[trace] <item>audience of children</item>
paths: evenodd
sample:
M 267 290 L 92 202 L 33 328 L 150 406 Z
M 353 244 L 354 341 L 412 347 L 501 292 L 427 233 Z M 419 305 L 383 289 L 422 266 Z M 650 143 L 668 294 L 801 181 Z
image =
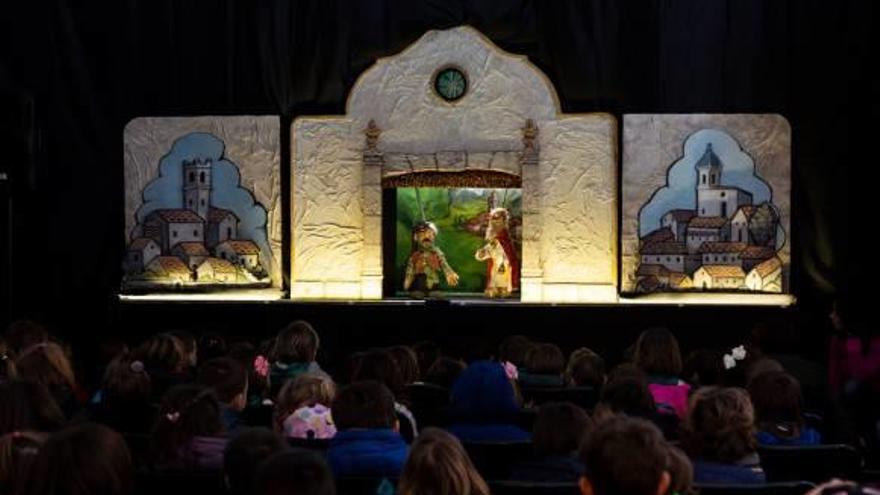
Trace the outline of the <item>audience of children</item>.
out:
M 466 362 L 443 355 L 434 343 L 371 349 L 352 358 L 349 385 L 338 385 L 316 362 L 320 338 L 310 324 L 298 320 L 257 346 L 245 341 L 229 345 L 218 335 L 200 339 L 185 332 L 159 333 L 130 351 L 120 345 L 88 407 L 67 351 L 38 325 L 17 323 L 0 343 L 0 493 L 133 493 L 133 465 L 159 470 L 224 473 L 229 493 L 335 493 L 334 478 L 385 477 L 403 494 L 489 494 L 488 486 L 471 462 L 464 448 L 472 442 L 531 442 L 535 456 L 511 466 L 511 479 L 529 482 L 579 483 L 583 495 L 626 493 L 691 495 L 695 483 L 759 484 L 766 481 L 756 449 L 760 445 L 815 445 L 824 436 L 804 419 L 804 398 L 799 383 L 779 362 L 754 353 L 725 372 L 724 352 L 706 349 L 691 354 L 683 366 L 677 340 L 669 329 L 645 330 L 635 344 L 632 362 L 618 365 L 606 376 L 604 359 L 588 348 L 578 348 L 566 360 L 559 346 L 532 342 L 523 336 L 508 337 L 499 348 L 499 360 Z M 518 387 L 588 387 L 600 392 L 594 411 L 567 402 L 548 402 L 536 407 L 531 432 L 523 427 L 526 414 Z M 431 415 L 431 426 L 419 432 L 407 402 L 407 386 L 422 380 L 450 390 L 450 408 Z M 150 436 L 152 456 L 134 455 L 119 434 Z M 291 449 L 287 442 L 322 440 L 305 451 Z M 733 374 L 749 389 L 715 386 L 730 381 Z M 667 443 L 680 438 L 683 451 Z M 272 417 L 250 413 L 268 410 Z

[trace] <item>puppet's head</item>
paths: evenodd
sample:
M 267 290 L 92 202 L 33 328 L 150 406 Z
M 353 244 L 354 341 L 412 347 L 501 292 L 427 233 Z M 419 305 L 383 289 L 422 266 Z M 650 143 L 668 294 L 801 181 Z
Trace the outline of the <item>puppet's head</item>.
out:
M 437 227 L 432 222 L 422 221 L 415 224 L 412 229 L 413 251 L 420 249 L 430 249 L 433 245 L 438 232 Z
M 486 239 L 489 240 L 495 239 L 500 234 L 508 230 L 509 218 L 509 213 L 507 209 L 498 207 L 491 210 L 488 226 L 486 232 Z

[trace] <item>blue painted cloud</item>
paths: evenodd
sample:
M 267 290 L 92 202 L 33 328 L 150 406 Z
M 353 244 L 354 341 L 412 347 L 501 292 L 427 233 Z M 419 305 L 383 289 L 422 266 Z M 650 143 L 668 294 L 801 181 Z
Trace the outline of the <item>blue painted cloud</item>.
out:
M 240 174 L 236 165 L 224 156 L 225 145 L 222 140 L 209 133 L 195 132 L 178 138 L 173 144 L 170 151 L 159 161 L 159 177 L 149 183 L 143 191 L 143 203 L 136 213 L 137 226 L 132 237 L 140 235 L 140 226 L 147 215 L 158 209 L 183 209 L 183 162 L 196 159 L 213 161 L 211 201 L 212 206 L 229 210 L 239 217 L 238 238 L 252 240 L 260 247 L 263 266 L 270 274 L 273 262 L 266 229 L 267 217 L 266 209 L 256 201 L 250 191 L 240 186 Z
M 667 184 L 656 190 L 653 196 L 641 209 L 639 215 L 639 235 L 643 236 L 660 227 L 661 217 L 671 209 L 695 209 L 696 201 L 696 185 L 697 177 L 695 165 L 705 152 L 707 145 L 711 143 L 714 152 L 723 164 L 721 179 L 721 185 L 740 188 L 752 194 L 754 205 L 772 201 L 772 190 L 766 182 L 755 174 L 754 161 L 740 146 L 736 140 L 724 131 L 712 129 L 704 129 L 691 134 L 686 140 L 684 146 L 684 156 L 672 165 L 667 172 Z

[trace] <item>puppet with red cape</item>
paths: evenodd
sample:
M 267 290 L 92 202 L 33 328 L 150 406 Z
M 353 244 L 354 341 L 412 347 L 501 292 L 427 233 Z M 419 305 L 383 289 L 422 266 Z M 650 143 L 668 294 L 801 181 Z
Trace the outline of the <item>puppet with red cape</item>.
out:
M 493 208 L 490 212 L 490 216 L 485 237 L 487 243 L 475 253 L 475 259 L 487 262 L 487 271 L 486 286 L 484 292 L 487 297 L 509 297 L 514 290 L 519 290 L 519 278 L 520 266 L 515 247 L 509 233 L 509 211 L 504 208 Z

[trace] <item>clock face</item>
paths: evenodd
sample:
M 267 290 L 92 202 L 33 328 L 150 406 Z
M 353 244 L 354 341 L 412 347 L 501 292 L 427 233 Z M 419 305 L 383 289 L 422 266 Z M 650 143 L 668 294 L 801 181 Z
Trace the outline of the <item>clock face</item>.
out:
M 434 85 L 435 91 L 445 100 L 451 102 L 459 99 L 464 96 L 467 90 L 467 80 L 464 74 L 460 69 L 453 67 L 449 67 L 440 70 L 435 76 Z

